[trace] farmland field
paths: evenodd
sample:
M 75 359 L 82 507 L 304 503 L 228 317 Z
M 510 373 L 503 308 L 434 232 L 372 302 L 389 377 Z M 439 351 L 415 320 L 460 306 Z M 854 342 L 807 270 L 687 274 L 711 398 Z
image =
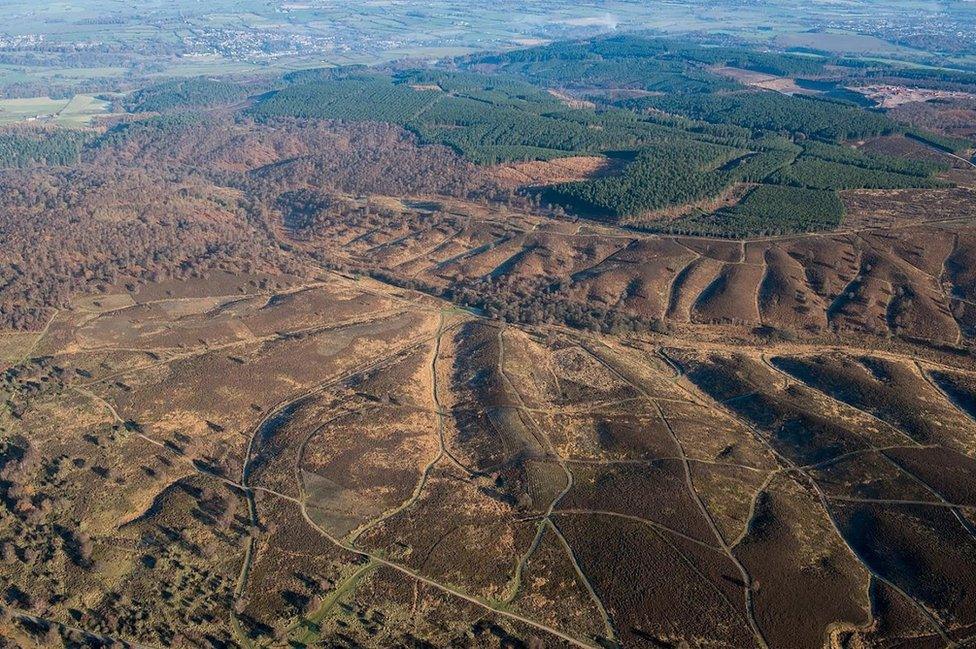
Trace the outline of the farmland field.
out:
M 40 97 L 20 99 L 0 99 L 0 125 L 23 123 L 48 123 L 71 127 L 80 127 L 89 125 L 93 118 L 107 114 L 109 107 L 109 103 L 90 95 L 76 95 L 67 99 L 53 99 L 46 97 Z

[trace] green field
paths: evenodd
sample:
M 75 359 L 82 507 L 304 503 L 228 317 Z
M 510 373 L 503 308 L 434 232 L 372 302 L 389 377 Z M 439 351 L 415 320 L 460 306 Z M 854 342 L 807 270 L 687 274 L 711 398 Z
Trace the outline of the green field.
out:
M 75 127 L 81 127 L 89 125 L 94 117 L 109 114 L 110 104 L 91 95 L 76 95 L 70 99 L 52 99 L 48 97 L 39 97 L 20 99 L 8 99 L 0 100 L 0 125 L 7 125 L 19 123 L 44 123 Z

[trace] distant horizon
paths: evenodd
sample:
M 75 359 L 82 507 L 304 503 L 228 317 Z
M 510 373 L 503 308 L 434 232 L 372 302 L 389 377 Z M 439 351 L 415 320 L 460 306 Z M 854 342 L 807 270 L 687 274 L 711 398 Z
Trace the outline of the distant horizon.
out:
M 123 89 L 129 79 L 251 72 L 353 64 L 374 64 L 413 57 L 432 58 L 521 46 L 535 42 L 585 37 L 611 31 L 653 31 L 661 34 L 722 36 L 775 47 L 813 46 L 837 53 L 873 54 L 917 63 L 970 69 L 976 66 L 976 50 L 960 41 L 956 33 L 974 23 L 974 10 L 966 4 L 917 1 L 889 2 L 864 1 L 848 3 L 786 1 L 765 5 L 761 10 L 732 1 L 676 0 L 665 5 L 617 0 L 582 4 L 561 0 L 540 0 L 479 7 L 453 1 L 379 3 L 361 1 L 337 5 L 329 3 L 267 3 L 254 0 L 219 0 L 205 6 L 191 0 L 143 2 L 122 7 L 107 0 L 78 0 L 68 13 L 51 14 L 44 3 L 11 0 L 7 4 L 8 23 L 0 33 L 0 95 L 28 97 L 29 89 L 39 87 L 30 70 L 43 70 L 56 92 Z M 811 31 L 838 34 L 826 40 L 804 38 Z

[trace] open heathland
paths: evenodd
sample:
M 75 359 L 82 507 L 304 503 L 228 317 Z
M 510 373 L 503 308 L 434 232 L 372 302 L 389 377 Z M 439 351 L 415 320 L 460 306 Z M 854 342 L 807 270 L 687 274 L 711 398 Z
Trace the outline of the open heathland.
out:
M 753 647 L 793 649 L 968 646 L 976 636 L 976 181 L 962 108 L 953 103 L 893 111 L 852 101 L 842 90 L 899 78 L 924 86 L 976 87 L 966 75 L 830 54 L 619 33 L 375 68 L 345 65 L 257 77 L 196 74 L 142 84 L 133 93 L 105 96 L 116 116 L 75 130 L 53 123 L 6 126 L 0 132 L 0 638 L 5 646 L 382 647 Z M 275 19 L 322 10 L 291 3 Z

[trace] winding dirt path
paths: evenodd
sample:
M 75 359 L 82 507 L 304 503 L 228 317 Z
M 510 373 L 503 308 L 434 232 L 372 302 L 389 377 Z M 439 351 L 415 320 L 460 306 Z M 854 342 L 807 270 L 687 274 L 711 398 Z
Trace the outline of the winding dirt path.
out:
M 430 459 L 423 469 L 420 477 L 410 497 L 398 506 L 385 512 L 379 516 L 364 523 L 350 532 L 345 539 L 353 546 L 363 534 L 376 526 L 410 508 L 419 500 L 434 468 L 444 457 L 448 457 L 454 465 L 461 469 L 468 477 L 474 473 L 465 466 L 451 453 L 447 447 L 445 435 L 446 423 L 446 414 L 441 403 L 437 370 L 437 364 L 440 353 L 442 338 L 445 332 L 445 319 L 443 311 L 439 317 L 438 327 L 435 336 L 435 344 L 430 363 L 431 385 L 431 396 L 437 421 L 438 450 L 434 457 Z
M 704 404 L 712 404 L 716 412 L 721 412 L 728 418 L 745 427 L 759 443 L 765 447 L 777 458 L 784 470 L 789 470 L 798 474 L 810 485 L 820 502 L 821 506 L 835 533 L 850 553 L 871 577 L 885 584 L 911 604 L 929 623 L 948 648 L 959 646 L 950 639 L 945 628 L 931 610 L 926 606 L 893 582 L 876 571 L 867 561 L 850 543 L 843 534 L 840 527 L 829 505 L 829 498 L 816 481 L 803 466 L 798 465 L 778 451 L 767 438 L 748 421 L 722 403 L 711 398 L 706 394 L 694 387 L 681 386 L 689 394 L 695 393 Z
M 526 562 L 540 542 L 547 524 L 552 528 L 561 542 L 577 574 L 600 613 L 607 637 L 612 642 L 616 642 L 617 632 L 605 605 L 594 589 L 589 579 L 578 562 L 574 552 L 562 533 L 552 519 L 554 509 L 574 486 L 574 476 L 566 461 L 556 450 L 551 441 L 526 408 L 527 404 L 505 368 L 505 344 L 504 339 L 505 327 L 499 327 L 497 335 L 498 345 L 498 356 L 497 365 L 500 376 L 520 406 L 519 415 L 524 414 L 531 426 L 535 438 L 542 441 L 547 454 L 555 460 L 565 475 L 566 483 L 562 490 L 551 500 L 539 524 L 537 534 L 530 549 L 523 557 L 517 570 L 517 574 L 520 578 Z M 520 583 L 517 582 L 511 597 L 512 601 L 517 594 Z
M 759 646 L 763 649 L 767 649 L 768 645 L 764 635 L 755 618 L 753 600 L 753 584 L 751 576 L 733 552 L 715 522 L 710 512 L 695 487 L 688 457 L 680 440 L 660 405 L 644 386 L 629 377 L 601 355 L 593 351 L 584 341 L 580 346 L 616 376 L 641 394 L 656 410 L 678 451 L 683 470 L 685 483 L 689 494 L 696 504 L 703 518 L 719 545 L 722 552 L 738 570 L 743 582 L 743 595 L 747 622 Z
M 304 521 L 321 535 L 338 547 L 377 564 L 389 568 L 423 583 L 494 613 L 522 623 L 559 638 L 574 646 L 592 649 L 599 649 L 599 645 L 573 636 L 541 622 L 507 609 L 504 603 L 494 603 L 466 593 L 456 587 L 442 583 L 384 557 L 377 553 L 358 547 L 348 540 L 337 538 L 319 525 L 309 516 L 305 496 L 295 499 L 267 490 L 262 490 L 272 495 L 279 496 L 298 507 Z M 403 353 L 407 349 L 401 348 L 376 360 L 368 365 L 328 380 L 283 401 L 264 415 L 253 428 L 249 441 L 245 461 L 242 467 L 240 485 L 247 496 L 250 504 L 254 505 L 253 493 L 259 489 L 248 484 L 249 468 L 261 450 L 257 443 L 261 429 L 273 416 L 292 404 L 324 390 L 333 385 L 363 373 Z M 247 550 L 240 578 L 241 589 L 237 597 L 242 595 L 246 586 L 251 554 Z M 439 339 L 444 331 L 442 321 L 436 334 L 414 345 Z M 252 522 L 256 524 L 258 514 L 254 506 Z M 432 367 L 436 372 L 436 352 Z M 254 539 L 248 543 L 252 553 Z

